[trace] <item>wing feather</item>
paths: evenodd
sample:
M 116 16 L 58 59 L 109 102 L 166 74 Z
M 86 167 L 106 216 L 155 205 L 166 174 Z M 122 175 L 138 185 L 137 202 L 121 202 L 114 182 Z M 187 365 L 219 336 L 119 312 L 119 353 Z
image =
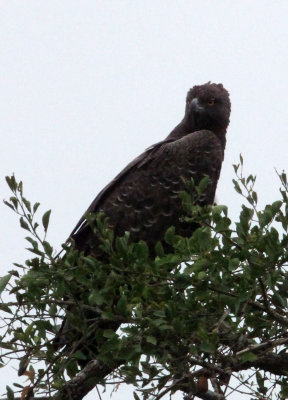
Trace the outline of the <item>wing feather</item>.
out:
M 136 241 L 142 239 L 152 246 L 161 239 L 169 226 L 174 225 L 178 230 L 180 234 L 184 233 L 179 220 L 182 214 L 182 207 L 178 192 L 185 189 L 182 178 L 189 180 L 193 177 L 197 185 L 206 174 L 211 178 L 211 183 L 201 203 L 212 205 L 223 158 L 223 149 L 220 141 L 214 133 L 210 131 L 204 130 L 191 133 L 177 140 L 165 140 L 156 144 L 148 149 L 124 168 L 98 195 L 86 212 L 91 213 L 102 211 L 107 215 L 116 234 L 121 236 L 126 231 L 130 231 L 130 237 Z M 78 223 L 71 234 L 79 248 L 82 248 L 82 244 L 86 246 L 93 240 L 91 230 L 84 215 Z
M 69 236 L 70 237 L 77 233 L 87 224 L 86 217 L 87 213 L 93 213 L 97 212 L 100 202 L 104 200 L 109 194 L 112 189 L 124 179 L 131 169 L 140 167 L 148 162 L 155 153 L 155 151 L 165 143 L 172 141 L 174 139 L 166 139 L 156 143 L 148 148 L 141 154 L 132 161 L 111 181 L 101 190 L 80 219 L 73 230 Z

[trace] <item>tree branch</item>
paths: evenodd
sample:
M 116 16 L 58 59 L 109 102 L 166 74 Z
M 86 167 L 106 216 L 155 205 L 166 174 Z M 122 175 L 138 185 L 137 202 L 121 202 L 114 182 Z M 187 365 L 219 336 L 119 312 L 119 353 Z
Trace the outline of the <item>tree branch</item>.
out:
M 117 368 L 122 364 L 122 361 L 119 361 L 112 366 L 109 366 L 97 360 L 92 360 L 86 365 L 84 369 L 80 372 L 73 378 L 65 384 L 57 394 L 52 397 L 53 400 L 80 400 L 95 387 L 95 385 Z
M 276 354 L 269 352 L 264 355 L 260 356 L 255 360 L 242 362 L 235 358 L 231 358 L 229 361 L 227 360 L 230 367 L 233 372 L 236 372 L 253 368 L 258 368 L 262 370 L 276 375 L 284 376 L 288 374 L 284 371 L 288 371 L 288 353 L 280 354 Z

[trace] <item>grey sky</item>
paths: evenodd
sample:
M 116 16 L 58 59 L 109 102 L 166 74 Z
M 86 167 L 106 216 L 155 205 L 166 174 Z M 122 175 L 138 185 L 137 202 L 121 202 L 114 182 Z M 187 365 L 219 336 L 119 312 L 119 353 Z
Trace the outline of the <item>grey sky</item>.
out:
M 232 216 L 237 216 L 241 200 L 234 192 L 231 180 L 233 176 L 232 163 L 237 163 L 240 151 L 244 157 L 246 171 L 258 175 L 257 188 L 263 203 L 274 199 L 279 185 L 273 168 L 287 169 L 288 85 L 287 25 L 288 1 L 243 0 L 236 2 L 229 0 L 142 0 L 81 1 L 67 0 L 32 0 L 28 1 L 2 0 L 0 5 L 0 127 L 2 138 L 0 152 L 1 174 L 0 187 L 2 198 L 10 195 L 3 176 L 15 172 L 17 179 L 23 179 L 26 196 L 33 201 L 41 201 L 42 211 L 52 208 L 49 238 L 57 247 L 67 236 L 97 193 L 133 158 L 150 145 L 164 138 L 183 117 L 186 92 L 191 86 L 209 81 L 220 82 L 231 92 L 232 112 L 225 158 L 217 194 L 221 203 L 228 204 Z M 11 267 L 11 263 L 21 261 L 28 256 L 25 250 L 24 231 L 19 229 L 17 219 L 4 205 L 0 209 L 2 225 L 1 250 L 1 276 Z M 3 375 L 10 379 L 10 372 L 3 370 L 1 374 L 1 383 Z

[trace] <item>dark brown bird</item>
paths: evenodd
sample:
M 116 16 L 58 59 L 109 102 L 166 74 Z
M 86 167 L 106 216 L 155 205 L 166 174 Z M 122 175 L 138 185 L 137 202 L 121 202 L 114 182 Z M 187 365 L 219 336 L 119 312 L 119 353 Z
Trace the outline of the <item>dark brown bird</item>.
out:
M 185 236 L 193 234 L 193 224 L 186 225 L 179 220 L 183 213 L 179 192 L 185 190 L 183 180 L 189 180 L 193 178 L 196 186 L 204 176 L 210 176 L 210 182 L 200 202 L 204 206 L 213 202 L 223 160 L 226 141 L 226 131 L 229 123 L 230 111 L 231 106 L 228 93 L 221 84 L 210 83 L 194 87 L 187 93 L 185 114 L 183 119 L 164 140 L 153 145 L 124 168 L 98 195 L 87 210 L 88 214 L 103 211 L 108 218 L 116 236 L 122 236 L 126 231 L 130 232 L 130 241 L 144 240 L 148 244 L 152 257 L 155 244 L 159 241 L 163 241 L 166 230 L 171 226 L 175 227 L 177 233 Z M 97 248 L 99 243 L 86 219 L 85 214 L 78 223 L 70 236 L 74 239 L 76 248 L 83 251 L 87 254 L 99 255 Z M 54 342 L 57 347 L 66 344 L 67 351 L 72 349 L 75 336 L 64 335 L 73 329 L 65 320 Z M 92 333 L 87 340 L 81 342 L 81 349 L 87 356 L 87 361 L 78 363 L 83 366 L 92 358 L 97 357 L 97 344 Z M 119 323 L 111 321 L 107 322 L 99 320 L 99 325 L 104 329 L 112 329 L 117 330 Z M 99 315 L 89 315 L 89 318 L 99 318 Z M 87 319 L 89 314 L 85 313 Z
M 121 236 L 126 231 L 130 232 L 131 241 L 145 240 L 152 251 L 157 241 L 162 240 L 167 229 L 171 226 L 175 226 L 177 233 L 183 235 L 191 234 L 179 219 L 183 212 L 179 192 L 185 189 L 183 180 L 194 179 L 196 186 L 206 174 L 210 177 L 210 183 L 201 201 L 203 205 L 213 203 L 215 192 L 221 169 L 226 141 L 226 132 L 229 120 L 231 106 L 228 92 L 224 88 L 222 84 L 209 83 L 203 85 L 195 86 L 189 90 L 186 100 L 186 106 L 184 118 L 164 140 L 153 145 L 124 168 L 97 196 L 88 209 L 87 213 L 96 213 L 102 211 L 108 218 L 116 236 Z M 90 253 L 97 244 L 84 214 L 71 234 L 78 249 Z

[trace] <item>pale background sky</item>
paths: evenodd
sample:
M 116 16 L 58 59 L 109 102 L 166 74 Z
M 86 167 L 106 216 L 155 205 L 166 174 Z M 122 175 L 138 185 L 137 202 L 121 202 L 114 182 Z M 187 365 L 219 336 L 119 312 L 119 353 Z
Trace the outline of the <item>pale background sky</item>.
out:
M 97 193 L 130 161 L 148 146 L 164 138 L 183 117 L 186 92 L 191 86 L 211 81 L 223 84 L 231 93 L 232 111 L 225 157 L 217 195 L 219 202 L 228 205 L 232 218 L 238 215 L 241 199 L 234 193 L 231 181 L 233 174 L 232 164 L 238 162 L 240 151 L 244 158 L 246 171 L 257 175 L 257 188 L 263 203 L 275 200 L 279 184 L 273 168 L 287 169 L 288 99 L 288 65 L 287 42 L 288 0 L 277 0 L 142 0 L 48 0 L 0 0 L 0 129 L 2 140 L 0 151 L 1 175 L 0 184 L 1 198 L 11 196 L 3 177 L 14 172 L 17 178 L 23 180 L 25 193 L 28 199 L 41 202 L 41 212 L 52 209 L 49 239 L 57 248 L 63 242 Z M 21 262 L 29 256 L 26 251 L 25 232 L 19 228 L 17 217 L 3 204 L 0 208 L 0 216 L 2 223 L 0 247 L 1 276 L 9 270 L 13 262 Z M 0 394 L 11 378 L 11 370 L 1 370 Z M 133 399 L 132 393 L 122 388 L 122 398 Z M 94 391 L 86 399 L 97 399 Z M 121 399 L 119 391 L 114 396 Z

